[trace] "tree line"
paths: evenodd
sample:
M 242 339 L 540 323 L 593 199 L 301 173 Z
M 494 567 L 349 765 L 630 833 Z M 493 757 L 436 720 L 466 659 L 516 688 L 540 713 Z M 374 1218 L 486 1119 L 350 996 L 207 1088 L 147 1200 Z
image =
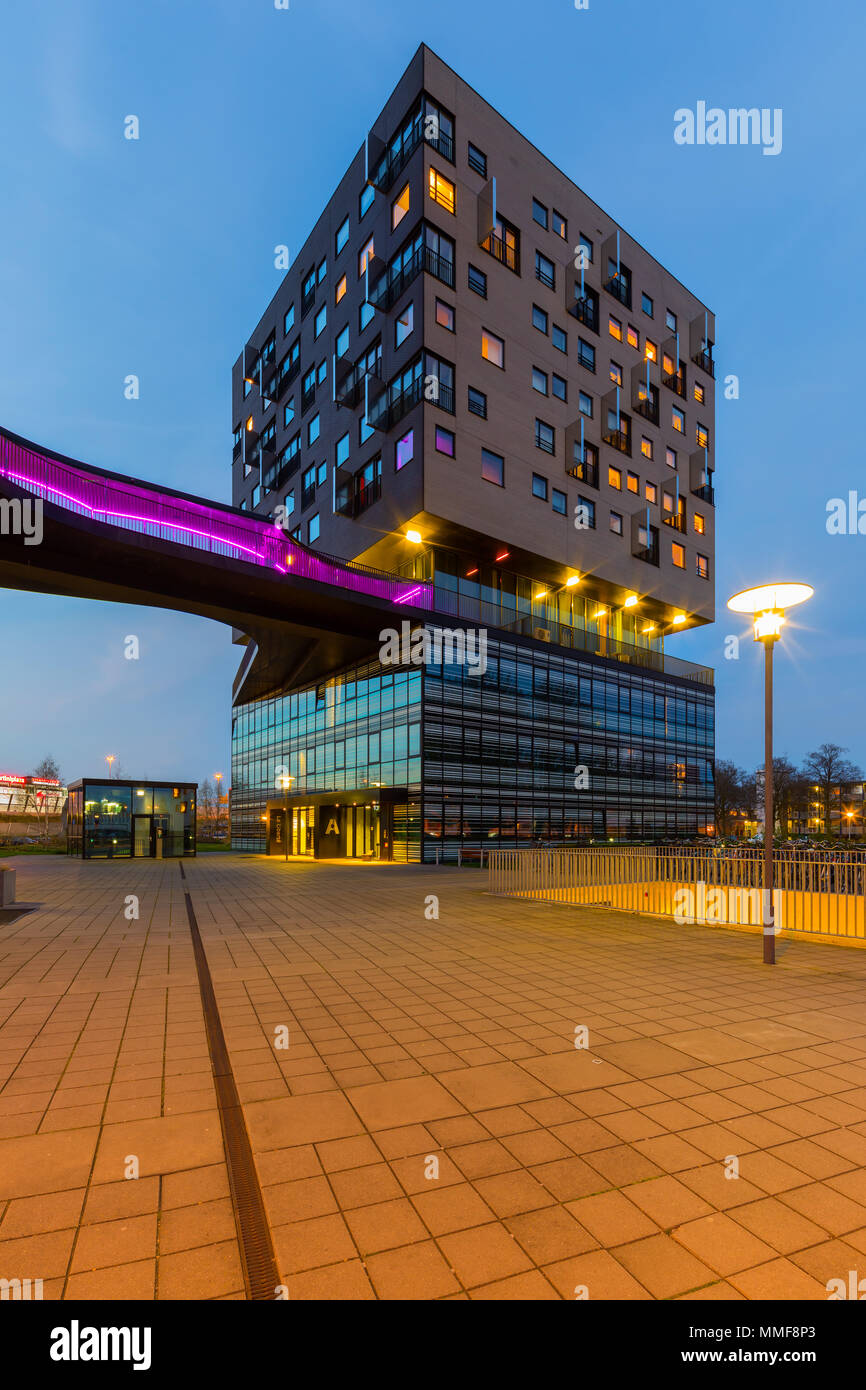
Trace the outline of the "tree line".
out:
M 831 835 L 833 794 L 838 787 L 844 803 L 846 785 L 864 781 L 863 773 L 859 766 L 846 757 L 847 748 L 828 742 L 807 754 L 799 768 L 784 755 L 773 759 L 775 829 L 785 839 L 792 833 L 792 828 L 819 818 L 825 835 Z M 731 835 L 736 820 L 744 815 L 755 820 L 762 801 L 762 776 L 740 769 L 732 760 L 717 760 L 715 767 L 715 812 L 717 832 L 721 835 Z

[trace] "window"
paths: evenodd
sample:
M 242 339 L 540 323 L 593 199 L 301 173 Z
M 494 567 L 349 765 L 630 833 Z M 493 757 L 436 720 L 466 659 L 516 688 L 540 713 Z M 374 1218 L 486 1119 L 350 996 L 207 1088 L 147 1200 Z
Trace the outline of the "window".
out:
M 504 488 L 504 458 L 486 449 L 482 449 L 482 478 Z
M 483 419 L 487 419 L 487 398 L 486 394 L 475 388 L 470 386 L 468 389 L 468 410 Z
M 482 327 L 482 344 L 481 349 L 482 357 L 500 368 L 504 370 L 504 340 L 503 340 Z
M 323 359 L 318 366 L 316 376 L 317 385 L 323 384 L 327 378 L 327 360 Z
M 316 467 L 313 465 L 304 471 L 301 481 L 302 483 L 302 509 L 306 507 L 312 501 L 316 486 Z
M 414 303 L 410 302 L 399 316 L 395 319 L 395 347 L 399 348 L 409 335 L 413 332 L 414 324 Z
M 639 494 L 639 479 L 638 475 L 630 471 L 627 474 L 627 487 L 628 491 L 634 494 Z
M 285 496 L 284 505 L 287 516 L 292 514 L 295 509 L 295 492 L 293 488 Z
M 532 202 L 532 216 L 534 221 L 545 229 L 548 229 L 548 208 L 533 197 Z
M 437 298 L 435 305 L 435 320 L 438 325 L 453 333 L 455 330 L 455 312 L 454 307 Z
M 622 515 L 614 511 L 610 511 L 609 528 L 612 533 L 622 536 L 623 532 L 623 520 Z
M 592 240 L 584 234 L 580 232 L 578 243 L 579 247 L 583 249 L 585 262 L 592 263 L 594 256 L 594 244 Z
M 335 287 L 335 304 L 339 304 L 341 300 L 347 292 L 347 277 L 344 273 Z
M 323 305 L 315 317 L 314 326 L 314 337 L 318 338 L 325 328 L 327 323 L 327 305 Z
M 645 359 L 650 361 L 657 362 L 658 358 L 658 350 L 656 344 L 647 338 L 645 341 Z
M 698 423 L 696 426 L 696 442 L 699 447 L 706 448 L 708 447 L 708 431 L 705 425 Z
M 616 385 L 621 387 L 623 383 L 621 365 L 610 359 L 609 374 L 610 380 Z
M 642 296 L 642 311 L 648 316 L 652 318 L 654 315 L 654 306 L 653 299 L 643 291 Z
M 359 421 L 359 444 L 363 445 L 375 432 L 372 426 L 367 423 L 366 418 L 361 418 Z
M 535 443 L 536 447 L 552 455 L 555 453 L 555 431 L 553 427 L 540 419 L 536 419 L 535 424 Z
M 365 302 L 361 304 L 359 311 L 359 331 L 363 332 L 367 325 L 372 321 L 375 316 L 375 310 L 372 304 Z
M 649 438 L 645 436 L 642 436 L 641 441 L 641 454 L 648 459 L 653 459 L 653 441 Z
M 677 328 L 677 315 L 667 308 L 665 319 L 666 327 L 673 332 L 676 332 Z
M 468 268 L 468 284 L 470 289 L 477 294 L 486 299 L 487 297 L 487 277 L 485 273 L 470 264 Z
M 360 195 L 359 202 L 359 215 L 362 219 L 366 212 L 373 203 L 375 196 L 375 189 L 372 184 L 368 184 L 363 189 Z
M 673 542 L 671 548 L 673 563 L 675 567 L 682 569 L 686 568 L 685 549 L 680 543 Z
M 555 288 L 555 267 L 553 262 L 536 249 L 535 260 L 536 278 L 551 289 Z
M 453 458 L 455 455 L 455 437 L 453 432 L 437 425 L 435 432 L 435 447 L 437 451 Z
M 335 237 L 335 254 L 338 255 L 346 245 L 349 239 L 349 233 L 350 227 L 349 218 L 347 215 L 337 231 Z
M 697 403 L 702 404 L 705 402 L 705 390 L 703 384 L 695 381 L 694 388 L 694 398 Z
M 655 484 L 648 482 L 645 485 L 645 499 L 648 503 L 655 504 L 657 501 L 657 488 Z
M 294 418 L 295 410 L 294 400 L 287 402 L 284 408 L 284 428 L 287 428 Z
M 327 271 L 327 262 L 325 257 L 320 263 L 317 269 L 317 284 L 321 284 L 326 277 Z
M 622 490 L 622 475 L 619 469 L 611 465 L 608 469 L 608 483 L 610 487 L 616 490 Z
M 363 276 L 366 270 L 368 263 L 374 255 L 374 238 L 370 237 L 361 250 L 359 254 L 358 263 L 358 270 L 359 278 Z
M 609 315 L 609 334 L 618 341 L 622 341 L 623 336 L 622 331 L 622 325 L 620 321 L 612 315 Z
M 579 495 L 578 500 L 579 507 L 583 509 L 586 527 L 590 529 L 595 529 L 596 525 L 595 510 L 595 502 Z
M 579 412 L 591 419 L 593 415 L 593 403 L 592 398 L 587 392 L 579 391 Z
M 709 561 L 706 555 L 696 554 L 696 569 L 697 575 L 703 579 L 708 579 L 709 575 Z
M 673 427 L 677 432 L 685 433 L 685 416 L 683 412 L 676 407 L 672 407 L 672 418 L 671 422 Z
M 694 515 L 694 528 L 696 533 L 702 535 L 705 533 L 705 519 L 702 514 L 696 512 Z
M 546 396 L 548 395 L 548 378 L 546 373 L 536 367 L 532 367 L 532 385 L 533 389 Z
M 580 365 L 595 373 L 595 347 L 579 337 L 578 342 L 578 361 Z
M 327 463 L 323 462 L 318 466 L 317 479 L 317 484 L 321 486 L 327 482 Z
M 537 474 L 533 473 L 532 478 L 532 495 L 537 498 L 546 502 L 548 498 L 548 483 L 547 479 Z
M 640 345 L 639 334 L 638 330 L 633 325 L 629 324 L 627 328 L 627 341 L 630 346 L 639 350 Z
M 347 324 L 336 337 L 335 344 L 335 349 L 337 357 L 343 357 L 348 353 L 349 347 L 349 329 Z
M 395 455 L 395 471 L 399 471 L 414 458 L 414 430 L 410 429 L 404 436 L 397 441 Z
M 428 189 L 430 197 L 447 211 L 454 214 L 455 210 L 455 185 L 431 166 L 428 178 Z
M 552 376 L 552 394 L 559 399 L 563 401 L 567 401 L 567 382 L 560 376 L 554 373 Z
M 320 433 L 320 416 L 318 413 L 313 416 L 309 422 L 307 431 L 308 435 L 308 446 L 312 445 L 318 438 Z
M 565 492 L 555 488 L 552 491 L 552 507 L 554 512 L 561 515 L 566 515 L 567 509 L 567 498 Z
M 470 167 L 484 178 L 487 177 L 487 155 L 470 142 L 468 145 L 468 162 Z
M 537 305 L 533 305 L 532 314 L 532 323 L 534 327 L 544 334 L 548 334 L 548 314 Z
M 309 538 L 309 543 L 313 543 L 319 538 L 320 532 L 320 516 L 317 512 L 311 519 L 310 517 L 308 534 Z
M 552 231 L 562 239 L 567 240 L 567 220 L 554 208 L 552 212 L 551 227 Z
M 666 465 L 676 470 L 677 464 L 677 456 L 676 451 L 668 447 L 667 446 L 665 453 Z
M 552 331 L 552 343 L 555 348 L 563 353 L 567 353 L 567 332 L 554 324 Z
M 295 317 L 295 309 L 293 303 L 284 314 L 283 327 L 283 333 L 285 337 L 294 325 Z
M 394 231 L 409 211 L 410 207 L 410 184 L 407 182 L 401 191 L 393 201 L 391 207 L 391 213 L 392 231 Z
M 348 462 L 350 451 L 350 439 L 348 430 L 337 442 L 335 449 L 335 460 L 338 467 L 344 466 Z

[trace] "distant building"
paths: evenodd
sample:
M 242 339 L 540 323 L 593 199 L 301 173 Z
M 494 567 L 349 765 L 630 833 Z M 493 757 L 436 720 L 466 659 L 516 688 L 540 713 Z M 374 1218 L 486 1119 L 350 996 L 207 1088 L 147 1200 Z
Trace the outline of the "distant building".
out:
M 0 816 L 9 817 L 36 815 L 59 816 L 62 812 L 67 796 L 67 790 L 58 779 L 44 778 L 20 774 L 0 773 Z

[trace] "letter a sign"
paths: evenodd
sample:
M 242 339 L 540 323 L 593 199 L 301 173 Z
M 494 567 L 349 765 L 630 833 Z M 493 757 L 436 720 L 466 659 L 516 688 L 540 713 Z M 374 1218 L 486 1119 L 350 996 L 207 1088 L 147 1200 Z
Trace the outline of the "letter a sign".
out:
M 336 817 L 331 817 L 328 821 L 325 831 L 325 835 L 339 835 L 339 826 Z

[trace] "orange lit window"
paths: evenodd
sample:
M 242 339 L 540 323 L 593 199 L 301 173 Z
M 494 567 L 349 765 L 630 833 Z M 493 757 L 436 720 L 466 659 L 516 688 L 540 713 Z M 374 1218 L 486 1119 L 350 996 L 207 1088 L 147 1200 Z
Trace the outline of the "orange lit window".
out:
M 674 565 L 679 568 L 685 569 L 686 565 L 685 556 L 685 550 L 683 546 L 677 543 L 672 543 L 672 557 Z
M 347 292 L 347 276 L 344 274 L 336 285 L 335 294 L 335 303 L 338 304 Z
M 668 492 L 663 492 L 663 507 L 666 512 L 672 512 L 674 504 L 672 496 Z
M 610 314 L 609 319 L 609 334 L 618 341 L 622 341 L 622 325 L 620 321 Z
M 698 554 L 696 558 L 696 571 L 698 576 L 706 580 L 709 576 L 709 562 L 708 557 Z
M 703 404 L 705 400 L 705 391 L 704 386 L 700 383 L 696 382 L 694 385 L 694 398 L 697 403 Z
M 409 211 L 410 205 L 410 187 L 408 181 L 407 183 L 392 204 L 392 231 L 396 228 Z
M 641 442 L 641 454 L 645 457 L 651 459 L 653 458 L 653 444 L 652 440 L 646 437 L 642 437 Z
M 656 363 L 658 359 L 658 350 L 656 345 L 650 340 L 646 338 L 645 343 L 645 358 Z
M 674 779 L 678 781 L 685 781 L 686 775 L 686 764 L 683 762 L 677 762 L 673 764 Z
M 639 349 L 640 343 L 638 330 L 631 325 L 628 325 L 627 332 L 627 340 L 629 345 L 635 348 Z
M 358 264 L 359 268 L 359 277 L 365 273 L 369 260 L 374 256 L 374 240 L 372 236 L 360 251 Z
M 482 357 L 497 366 L 504 369 L 504 340 L 482 328 Z
M 698 424 L 696 427 L 696 442 L 701 447 L 707 447 L 708 443 L 708 432 L 705 426 Z
M 672 407 L 672 426 L 677 432 L 684 433 L 685 429 L 685 416 L 683 412 L 676 407 Z
M 455 185 L 431 166 L 429 172 L 429 182 L 428 187 L 431 198 L 446 210 L 453 214 L 455 210 Z
M 675 371 L 675 366 L 674 361 L 666 352 L 663 356 L 663 370 L 666 375 L 673 375 Z
M 622 478 L 621 471 L 613 466 L 609 466 L 608 475 L 608 482 L 611 487 L 617 490 L 621 490 L 622 484 Z
M 696 533 L 701 535 L 705 533 L 705 521 L 703 516 L 698 513 L 694 513 L 694 528 Z
M 648 482 L 645 485 L 645 497 L 647 502 L 654 504 L 657 502 L 657 490 L 656 485 Z
M 639 476 L 632 472 L 627 472 L 627 490 L 635 494 L 639 494 Z

